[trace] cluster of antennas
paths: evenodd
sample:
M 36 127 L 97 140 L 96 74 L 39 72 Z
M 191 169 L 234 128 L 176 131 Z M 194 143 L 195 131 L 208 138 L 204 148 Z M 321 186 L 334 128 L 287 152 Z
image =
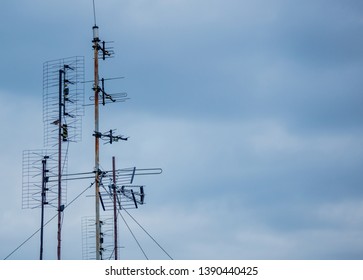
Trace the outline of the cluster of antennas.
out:
M 108 259 L 114 255 L 116 260 L 118 251 L 117 240 L 117 215 L 120 210 L 136 208 L 145 203 L 144 185 L 133 185 L 134 176 L 159 174 L 163 171 L 159 168 L 138 169 L 135 167 L 115 170 L 115 158 L 113 158 L 112 180 L 110 171 L 101 171 L 99 165 L 99 139 L 103 140 L 107 143 L 111 144 L 120 140 L 127 141 L 128 137 L 121 135 L 116 135 L 112 129 L 104 133 L 99 132 L 98 105 L 111 103 L 122 102 L 128 99 L 127 94 L 122 92 L 110 94 L 105 90 L 105 81 L 124 78 L 120 77 L 108 79 L 98 79 L 98 59 L 105 59 L 114 56 L 113 48 L 108 46 L 108 42 L 100 41 L 98 26 L 93 26 L 94 59 L 95 63 L 94 94 L 89 101 L 94 101 L 95 111 L 95 129 L 94 133 L 96 150 L 95 154 L 96 162 L 94 171 L 74 174 L 66 174 L 68 146 L 63 151 L 62 142 L 77 142 L 81 140 L 82 117 L 84 112 L 84 86 L 85 82 L 84 57 L 73 57 L 50 61 L 43 64 L 43 112 L 44 134 L 44 146 L 58 146 L 58 150 L 43 150 L 23 151 L 23 208 L 34 208 L 41 207 L 40 252 L 40 259 L 43 259 L 43 240 L 44 220 L 44 206 L 48 205 L 57 208 L 58 213 L 57 252 L 57 258 L 61 260 L 61 241 L 62 213 L 66 207 L 66 181 L 73 180 L 96 178 L 90 187 L 95 183 L 96 211 L 95 219 L 86 218 L 82 224 L 86 237 L 82 247 L 89 251 L 99 259 L 105 259 L 106 252 L 110 252 Z M 99 204 L 100 202 L 104 211 L 114 210 L 114 219 L 99 219 Z M 96 246 L 88 244 L 89 238 L 96 239 Z M 106 178 L 110 179 L 110 183 L 105 187 L 102 181 Z M 106 243 L 107 237 L 114 237 L 114 243 Z

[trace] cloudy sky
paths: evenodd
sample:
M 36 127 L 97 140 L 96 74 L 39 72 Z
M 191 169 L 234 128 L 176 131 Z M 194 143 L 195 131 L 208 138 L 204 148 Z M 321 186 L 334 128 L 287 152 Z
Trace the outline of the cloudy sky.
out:
M 363 253 L 363 38 L 363 2 L 354 0 L 337 1 L 317 0 L 294 1 L 280 0 L 96 0 L 97 18 L 101 39 L 114 42 L 115 58 L 101 63 L 101 77 L 125 76 L 109 84 L 110 92 L 126 91 L 131 100 L 101 108 L 101 131 L 116 127 L 119 132 L 130 137 L 129 141 L 101 147 L 101 167 L 111 169 L 111 156 L 116 156 L 118 167 L 162 167 L 163 175 L 138 178 L 135 183 L 146 185 L 146 204 L 136 210 L 129 211 L 174 259 L 363 259 Z M 2 133 L 0 149 L 0 167 L 2 171 L 0 205 L 0 257 L 5 258 L 40 227 L 40 210 L 22 210 L 22 151 L 43 148 L 42 97 L 43 62 L 77 55 L 86 57 L 86 80 L 92 80 L 92 34 L 93 16 L 91 0 L 14 1 L 6 0 L 1 3 L 0 16 L 1 52 L 0 89 Z M 82 259 L 81 218 L 93 215 L 93 189 L 65 209 L 63 229 L 63 259 Z M 87 107 L 83 121 L 83 142 L 70 144 L 68 172 L 93 171 L 93 110 Z M 143 255 L 124 224 L 120 222 L 121 259 L 144 259 Z M 129 225 L 150 259 L 168 259 L 165 254 L 128 218 Z M 39 254 L 39 234 L 35 236 L 8 259 L 37 259 Z M 56 220 L 45 228 L 45 259 L 56 259 Z M 68 203 L 92 182 L 79 181 L 68 184 Z M 57 211 L 48 207 L 45 218 L 50 219 Z M 86 100 L 93 94 L 90 83 L 86 88 Z

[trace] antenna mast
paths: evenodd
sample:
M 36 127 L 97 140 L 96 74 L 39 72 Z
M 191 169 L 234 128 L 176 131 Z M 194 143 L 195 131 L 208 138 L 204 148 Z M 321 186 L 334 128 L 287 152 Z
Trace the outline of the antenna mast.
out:
M 96 260 L 100 260 L 104 258 L 104 254 L 106 250 L 103 244 L 106 236 L 104 231 L 105 221 L 100 216 L 100 205 L 105 212 L 109 202 L 113 205 L 114 219 L 113 217 L 114 229 L 114 243 L 113 250 L 115 254 L 115 259 L 119 258 L 118 254 L 117 217 L 118 211 L 126 207 L 138 208 L 138 204 L 144 204 L 144 186 L 128 185 L 132 183 L 135 175 L 146 175 L 159 174 L 162 172 L 160 168 L 154 169 L 136 169 L 136 166 L 131 170 L 116 170 L 115 165 L 115 159 L 113 158 L 112 183 L 109 187 L 110 191 L 104 191 L 103 179 L 109 176 L 107 172 L 100 170 L 100 140 L 106 140 L 109 145 L 120 140 L 127 141 L 128 138 L 121 135 L 115 135 L 112 129 L 107 132 L 102 133 L 99 128 L 99 108 L 100 104 L 105 105 L 109 103 L 122 102 L 126 100 L 127 93 L 120 93 L 110 94 L 105 91 L 105 80 L 121 79 L 122 77 L 103 79 L 99 79 L 99 59 L 105 60 L 107 58 L 113 57 L 113 52 L 112 47 L 106 46 L 106 42 L 99 39 L 99 29 L 96 23 L 95 1 L 93 0 L 94 23 L 93 30 L 93 41 L 92 39 L 94 54 L 94 85 L 93 89 L 94 93 L 94 119 L 95 155 L 95 165 L 94 169 L 95 177 L 95 221 L 96 253 Z M 123 198 L 125 203 L 121 207 L 121 198 Z M 121 185 L 123 180 L 126 185 Z
M 100 43 L 98 26 L 96 24 L 95 6 L 93 1 L 94 18 L 93 35 L 94 62 L 94 107 L 95 105 L 94 114 L 95 132 L 99 132 L 99 84 L 98 63 L 99 41 Z M 96 222 L 95 220 L 96 226 L 96 260 L 101 259 L 100 248 L 100 207 L 99 203 L 100 199 L 99 195 L 100 179 L 99 156 L 99 137 L 95 134 L 95 216 Z
M 113 173 L 112 186 L 113 202 L 114 222 L 114 259 L 117 260 L 118 258 L 118 244 L 117 225 L 117 199 L 116 180 L 116 170 L 115 157 L 112 157 L 112 169 Z
M 59 71 L 59 101 L 58 106 L 59 106 L 58 129 L 58 205 L 57 209 L 58 213 L 58 217 L 57 244 L 57 259 L 60 260 L 61 258 L 61 227 L 62 213 L 61 209 L 62 201 L 62 146 L 62 129 L 63 131 L 62 119 L 63 115 L 62 114 L 62 88 L 63 90 L 62 84 L 64 72 L 62 68 Z

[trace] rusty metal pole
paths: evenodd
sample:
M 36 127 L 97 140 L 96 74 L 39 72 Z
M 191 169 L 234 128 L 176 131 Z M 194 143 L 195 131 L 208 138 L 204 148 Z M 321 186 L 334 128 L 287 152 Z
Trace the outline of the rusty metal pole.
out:
M 93 36 L 94 60 L 94 93 L 95 109 L 94 113 L 95 121 L 95 215 L 96 223 L 95 221 L 96 231 L 96 260 L 101 260 L 101 251 L 100 240 L 101 236 L 100 231 L 100 213 L 99 200 L 100 202 L 99 193 L 100 173 L 99 162 L 99 103 L 99 87 L 98 64 L 99 39 L 98 34 L 98 26 L 94 25 L 93 28 Z
M 62 154 L 62 85 L 64 72 L 61 68 L 61 70 L 59 70 L 59 102 L 58 135 L 58 224 L 57 239 L 58 243 L 57 248 L 57 259 L 60 260 L 61 258 L 61 216 L 62 188 L 61 184 L 62 176 L 62 160 L 61 162 Z
M 46 202 L 46 183 L 47 179 L 46 174 L 47 170 L 46 169 L 47 158 L 49 158 L 48 156 L 44 156 L 43 160 L 42 161 L 42 182 L 41 201 L 41 222 L 40 241 L 40 260 L 43 260 L 43 250 L 44 222 L 44 209 Z
M 117 221 L 117 199 L 116 194 L 117 196 L 116 189 L 116 169 L 115 158 L 113 155 L 112 159 L 113 177 L 113 185 L 112 183 L 113 194 L 114 220 L 114 244 L 115 260 L 119 259 L 118 258 L 118 242 Z

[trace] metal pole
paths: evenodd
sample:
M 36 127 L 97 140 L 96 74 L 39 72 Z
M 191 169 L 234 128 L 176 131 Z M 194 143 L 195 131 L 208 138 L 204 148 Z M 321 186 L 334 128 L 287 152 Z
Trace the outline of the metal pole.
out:
M 41 202 L 41 223 L 40 242 L 40 260 L 43 260 L 43 246 L 44 226 L 44 207 L 46 203 L 46 157 L 47 159 L 46 155 L 42 161 L 42 183 Z
M 63 70 L 59 70 L 59 113 L 58 142 L 58 227 L 57 238 L 58 242 L 57 249 L 57 259 L 60 260 L 61 258 L 61 215 L 62 189 L 61 185 L 62 167 L 62 160 L 61 162 L 62 154 L 62 84 L 63 80 L 62 79 L 64 72 Z
M 116 184 L 116 171 L 115 158 L 113 155 L 112 159 L 113 177 L 113 183 L 112 187 L 113 191 L 113 195 L 114 219 L 114 244 L 115 260 L 119 259 L 118 258 L 118 246 L 117 241 L 118 241 L 117 222 L 117 209 Z
M 99 165 L 99 138 L 98 134 L 99 130 L 99 88 L 98 65 L 98 53 L 99 47 L 98 28 L 95 24 L 93 27 L 93 37 L 94 59 L 94 93 L 95 109 L 94 113 L 95 121 L 95 215 L 96 223 L 95 221 L 96 231 L 96 260 L 101 260 L 101 251 L 100 240 L 101 236 L 100 231 L 100 213 L 99 200 L 100 202 L 99 193 L 99 175 L 100 177 L 99 170 L 100 172 Z

